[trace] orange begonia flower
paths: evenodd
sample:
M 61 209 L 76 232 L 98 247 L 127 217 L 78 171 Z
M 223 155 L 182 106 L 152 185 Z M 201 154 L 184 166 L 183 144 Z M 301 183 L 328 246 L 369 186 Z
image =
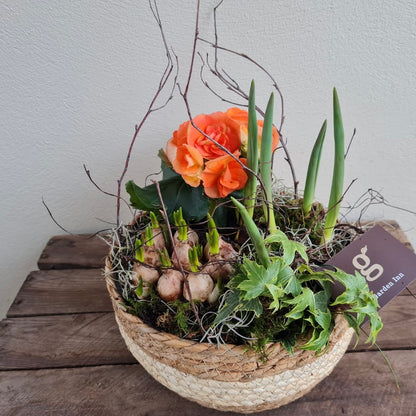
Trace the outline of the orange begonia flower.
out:
M 206 195 L 211 198 L 223 198 L 236 190 L 242 189 L 246 184 L 248 177 L 241 164 L 228 154 L 225 155 L 207 162 L 204 170 L 202 173 L 203 184 Z M 246 159 L 239 159 L 245 164 L 246 164 Z M 234 155 L 238 156 L 238 152 Z
M 187 139 L 190 122 L 186 121 L 180 125 L 178 129 L 173 133 L 173 137 L 168 141 L 166 149 L 166 154 L 169 160 L 172 164 L 176 157 L 177 149 L 180 146 L 187 143 Z
M 241 145 L 243 151 L 247 151 L 248 133 L 248 111 L 233 107 L 227 110 L 225 114 L 232 119 L 237 122 L 240 126 L 240 135 Z M 275 151 L 278 145 L 280 137 L 276 127 L 273 127 L 273 131 L 272 136 L 273 137 L 272 144 L 272 151 Z M 258 130 L 258 136 L 259 150 L 260 148 L 262 131 L 263 129 L 263 120 L 257 120 Z
M 189 185 L 195 187 L 199 186 L 201 179 L 201 175 L 204 161 L 200 153 L 194 148 L 186 144 L 183 144 L 177 147 L 176 153 L 176 157 L 172 163 L 173 169 L 182 176 L 185 182 Z
M 197 116 L 193 119 L 194 124 L 203 132 L 228 150 L 232 153 L 240 150 L 241 143 L 240 138 L 240 128 L 238 123 L 221 112 L 217 112 L 209 115 L 202 114 Z M 188 133 L 188 144 L 197 149 L 204 158 L 210 160 L 215 159 L 226 154 L 223 150 L 210 140 L 194 127 L 190 125 Z

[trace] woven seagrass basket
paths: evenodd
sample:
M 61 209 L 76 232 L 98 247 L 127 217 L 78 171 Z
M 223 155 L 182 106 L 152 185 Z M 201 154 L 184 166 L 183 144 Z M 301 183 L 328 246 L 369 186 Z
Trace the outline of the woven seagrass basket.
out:
M 286 404 L 304 395 L 323 379 L 330 374 L 347 349 L 353 332 L 341 314 L 335 318 L 335 327 L 331 336 L 329 348 L 325 354 L 318 356 L 313 352 L 296 348 L 292 357 L 280 343 L 270 344 L 267 349 L 267 361 L 260 362 L 256 353 L 241 346 L 225 344 L 217 345 L 182 339 L 174 335 L 159 331 L 147 325 L 139 318 L 126 312 L 122 305 L 123 301 L 111 279 L 107 276 L 106 281 L 119 328 L 129 350 L 151 376 L 163 385 L 180 395 L 203 406 L 225 411 L 231 411 L 243 413 L 251 413 L 276 408 Z M 106 271 L 110 270 L 107 260 Z

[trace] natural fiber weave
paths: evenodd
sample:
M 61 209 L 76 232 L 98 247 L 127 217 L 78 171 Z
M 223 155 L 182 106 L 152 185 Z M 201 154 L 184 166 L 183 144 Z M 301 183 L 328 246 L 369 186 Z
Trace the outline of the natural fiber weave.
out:
M 341 315 L 335 318 L 335 327 L 331 335 L 329 349 L 325 354 L 318 356 L 313 352 L 296 348 L 292 357 L 280 343 L 270 344 L 266 349 L 267 359 L 264 363 L 259 361 L 256 353 L 241 346 L 225 344 L 217 345 L 182 339 L 176 336 L 156 330 L 143 323 L 138 317 L 127 313 L 122 305 L 122 300 L 111 279 L 107 277 L 107 285 L 121 334 L 132 354 L 155 379 L 168 388 L 186 398 L 207 407 L 211 407 L 219 410 L 249 413 L 275 408 L 295 400 L 308 392 L 331 372 L 348 347 L 353 331 Z

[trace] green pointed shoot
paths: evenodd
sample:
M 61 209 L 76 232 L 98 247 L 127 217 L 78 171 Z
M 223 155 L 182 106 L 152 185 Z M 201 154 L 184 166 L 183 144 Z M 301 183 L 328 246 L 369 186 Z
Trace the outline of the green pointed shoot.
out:
M 135 259 L 143 263 L 144 261 L 144 257 L 143 242 L 141 238 L 137 238 L 135 241 Z
M 257 175 L 258 171 L 258 131 L 255 101 L 255 84 L 253 79 L 250 89 L 248 105 L 248 134 L 247 157 L 247 167 Z M 252 174 L 249 174 L 247 182 L 244 189 L 244 204 L 250 216 L 253 217 L 257 186 L 257 177 Z
M 219 254 L 219 233 L 218 233 L 216 225 L 212 217 L 208 214 L 208 233 L 206 233 L 207 242 L 209 247 L 209 251 L 211 255 Z
M 156 215 L 155 216 L 154 212 L 150 211 L 150 213 L 151 225 L 153 229 L 157 229 L 160 228 Z
M 333 106 L 334 128 L 335 153 L 333 174 L 330 198 L 328 205 L 328 211 L 326 215 L 324 230 L 323 243 L 331 241 L 334 227 L 337 221 L 340 208 L 340 205 L 343 193 L 344 173 L 344 132 L 340 107 L 336 89 L 334 87 L 333 94 Z
M 145 232 L 145 244 L 150 247 L 154 245 L 153 237 L 153 233 L 151 224 L 150 224 L 146 227 Z
M 272 144 L 273 122 L 274 98 L 274 94 L 272 93 L 268 102 L 265 114 L 262 135 L 260 157 L 260 174 L 264 187 L 266 203 L 263 204 L 263 209 L 266 220 L 267 219 L 269 228 L 268 230 L 271 235 L 277 230 L 276 226 L 273 208 L 272 183 Z
M 172 263 L 168 252 L 165 246 L 163 249 L 158 250 L 159 256 L 161 263 L 162 267 L 172 267 Z
M 327 125 L 327 121 L 325 120 L 321 128 L 312 150 L 309 162 L 305 186 L 302 209 L 305 216 L 307 216 L 311 210 L 312 204 L 314 199 L 317 177 L 320 162 L 323 143 L 324 142 Z
M 175 224 L 178 228 L 179 240 L 182 241 L 187 241 L 187 237 L 188 229 L 187 225 L 183 217 L 182 211 L 182 207 L 181 206 L 178 210 L 173 213 L 174 221 Z
M 238 210 L 244 222 L 246 229 L 251 240 L 255 247 L 258 259 L 265 268 L 269 267 L 271 263 L 267 249 L 265 245 L 263 237 L 260 232 L 257 226 L 253 220 L 250 216 L 246 208 L 238 201 L 233 197 L 230 198 Z
M 197 245 L 194 246 L 194 247 L 188 250 L 188 257 L 191 271 L 195 273 L 198 272 L 201 265 L 199 259 L 201 252 L 201 246 Z

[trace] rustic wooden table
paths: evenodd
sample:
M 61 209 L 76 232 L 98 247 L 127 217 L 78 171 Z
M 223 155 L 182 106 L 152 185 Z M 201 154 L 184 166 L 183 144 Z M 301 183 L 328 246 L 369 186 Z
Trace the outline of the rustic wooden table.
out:
M 139 415 L 233 415 L 201 407 L 176 395 L 153 380 L 133 358 L 127 350 L 118 332 L 102 275 L 102 267 L 107 248 L 101 240 L 78 235 L 53 237 L 48 243 L 39 260 L 39 270 L 30 273 L 4 320 L 0 324 L 0 415 L 95 415 L 99 416 L 114 415 L 122 416 Z M 385 326 L 379 338 L 379 344 L 389 359 L 400 382 L 400 393 L 396 388 L 393 376 L 382 356 L 374 347 L 369 347 L 361 342 L 354 351 L 351 347 L 331 375 L 306 396 L 282 408 L 261 413 L 265 416 L 308 415 L 386 415 L 416 415 L 416 300 L 407 290 L 386 306 L 381 313 Z M 402 232 L 395 224 L 386 226 L 396 237 L 410 246 Z M 410 288 L 414 294 L 416 287 L 414 283 Z

